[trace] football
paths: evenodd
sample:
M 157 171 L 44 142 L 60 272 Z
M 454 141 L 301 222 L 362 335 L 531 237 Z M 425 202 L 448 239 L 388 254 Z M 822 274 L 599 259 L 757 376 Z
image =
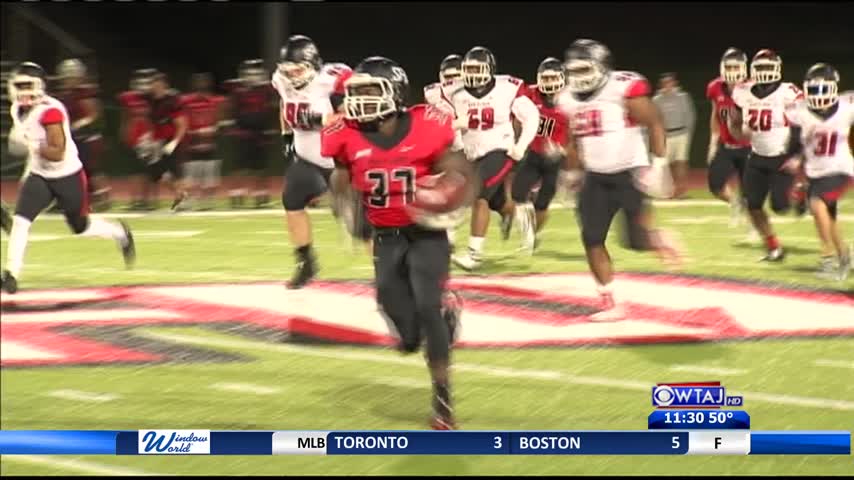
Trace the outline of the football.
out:
M 412 206 L 417 209 L 435 213 L 446 213 L 457 209 L 463 201 L 467 190 L 465 179 L 460 173 L 444 173 L 423 177 L 417 181 Z

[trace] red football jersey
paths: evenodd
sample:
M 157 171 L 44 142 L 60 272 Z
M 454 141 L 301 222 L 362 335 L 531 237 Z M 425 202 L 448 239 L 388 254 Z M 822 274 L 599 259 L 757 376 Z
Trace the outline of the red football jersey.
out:
M 725 145 L 741 147 L 750 147 L 750 140 L 740 141 L 736 140 L 729 130 L 728 120 L 738 109 L 732 98 L 732 92 L 726 90 L 726 85 L 722 78 L 718 77 L 709 83 L 706 90 L 706 97 L 713 102 L 716 113 L 716 120 L 718 124 L 720 141 Z
M 369 140 L 365 134 L 344 121 L 339 121 L 325 128 L 321 134 L 321 155 L 335 158 L 338 164 L 346 166 L 350 172 L 353 188 L 363 193 L 363 201 L 369 222 L 377 227 L 401 227 L 415 223 L 405 208 L 412 199 L 418 178 L 434 173 L 432 167 L 453 142 L 454 134 L 451 116 L 435 107 L 421 104 L 410 107 L 407 115 L 399 120 L 410 123 L 408 131 L 396 145 L 386 148 Z
M 192 152 L 206 152 L 216 149 L 216 128 L 219 118 L 218 114 L 220 106 L 224 101 L 223 97 L 216 95 L 196 93 L 192 93 L 181 96 L 181 102 L 188 116 L 188 137 L 187 148 Z
M 118 99 L 123 108 L 126 112 L 128 124 L 125 134 L 125 142 L 132 147 L 136 146 L 143 135 L 153 132 L 153 125 L 149 118 L 150 106 L 148 101 L 140 92 L 134 91 L 127 91 L 118 95 Z
M 537 133 L 530 146 L 530 150 L 543 155 L 547 138 L 560 145 L 564 145 L 566 143 L 569 124 L 569 119 L 559 110 L 554 102 L 550 105 L 546 103 L 542 95 L 539 91 L 536 85 L 529 85 L 527 91 L 527 95 L 539 109 L 540 118 Z

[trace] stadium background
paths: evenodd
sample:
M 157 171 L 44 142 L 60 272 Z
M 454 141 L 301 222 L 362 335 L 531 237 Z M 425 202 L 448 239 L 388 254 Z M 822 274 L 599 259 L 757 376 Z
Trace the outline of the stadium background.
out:
M 111 175 L 128 174 L 138 169 L 117 139 L 119 110 L 114 95 L 126 89 L 131 69 L 153 66 L 169 73 L 175 88 L 186 91 L 191 72 L 212 71 L 218 84 L 235 76 L 238 63 L 246 58 L 264 58 L 272 70 L 281 41 L 292 33 L 307 33 L 318 43 L 323 59 L 353 65 L 368 55 L 381 54 L 399 61 L 409 73 L 414 101 L 421 101 L 421 86 L 436 80 L 438 62 L 450 52 L 463 53 L 474 45 L 485 45 L 496 54 L 499 70 L 533 82 L 538 63 L 547 56 L 562 57 L 563 51 L 576 37 L 596 38 L 609 46 L 620 69 L 636 70 L 655 81 L 660 73 L 674 70 L 696 104 L 698 122 L 690 158 L 693 168 L 704 168 L 708 133 L 709 106 L 703 95 L 706 83 L 717 75 L 718 58 L 728 46 L 737 46 L 751 54 L 763 47 L 775 48 L 784 60 L 784 79 L 799 84 L 808 66 L 822 60 L 839 68 L 845 89 L 853 88 L 850 80 L 854 75 L 854 29 L 850 29 L 854 3 L 785 2 L 706 2 L 681 4 L 665 2 L 552 3 L 548 2 L 402 2 L 309 2 L 278 4 L 242 2 L 192 3 L 42 3 L 2 5 L 3 61 L 35 60 L 52 72 L 58 62 L 70 55 L 83 57 L 99 78 L 105 110 L 104 124 L 109 150 L 104 166 Z M 63 43 L 64 35 L 32 26 L 47 19 L 72 37 Z M 277 175 L 282 161 L 272 148 L 270 174 Z M 225 145 L 226 170 L 230 164 L 230 149 Z M 31 12 L 39 17 L 38 22 L 29 21 Z M 2 122 L 8 124 L 8 115 L 4 110 Z M 17 174 L 4 169 L 4 177 Z M 10 161 L 4 150 L 4 166 Z

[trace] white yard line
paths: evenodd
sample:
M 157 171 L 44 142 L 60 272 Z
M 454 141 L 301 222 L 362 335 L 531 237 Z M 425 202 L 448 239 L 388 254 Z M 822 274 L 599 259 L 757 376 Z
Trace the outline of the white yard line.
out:
M 217 383 L 210 385 L 210 388 L 217 390 L 241 393 L 246 393 L 258 395 L 270 395 L 280 393 L 282 389 L 275 387 L 270 387 L 261 385 L 245 383 Z
M 682 372 L 708 375 L 731 376 L 743 375 L 749 372 L 747 370 L 739 369 L 733 369 L 720 367 L 716 367 L 697 365 L 675 365 L 670 367 L 670 370 L 676 372 Z
M 114 476 L 149 476 L 162 475 L 145 471 L 120 467 L 106 465 L 88 461 L 70 459 L 47 455 L 3 455 L 3 461 L 17 462 L 35 464 L 61 470 L 75 470 L 97 475 Z
M 412 379 L 393 377 L 382 377 L 378 378 L 365 379 L 371 383 L 386 386 L 408 388 L 414 388 L 418 389 L 423 388 L 430 388 L 430 384 L 425 381 L 419 381 Z
M 102 403 L 112 401 L 121 397 L 119 395 L 109 394 L 103 394 L 81 391 L 64 389 L 66 390 L 57 390 L 49 392 L 47 395 L 56 398 L 76 401 Z
M 248 341 L 199 338 L 193 336 L 152 332 L 140 332 L 141 335 L 160 340 L 222 348 L 238 348 L 291 353 L 315 357 L 341 360 L 345 359 L 410 366 L 423 368 L 423 362 L 415 359 L 363 352 L 327 351 L 303 346 L 279 344 L 268 344 Z M 653 382 L 645 382 L 601 377 L 579 376 L 556 371 L 542 371 L 464 363 L 455 363 L 453 369 L 459 371 L 475 373 L 497 377 L 535 379 L 580 385 L 597 386 L 627 390 L 649 392 Z M 746 396 L 751 402 L 756 401 L 782 405 L 788 405 L 849 411 L 854 411 L 854 401 L 740 391 L 732 394 Z
M 854 361 L 844 360 L 818 359 L 813 362 L 816 366 L 824 367 L 854 369 Z

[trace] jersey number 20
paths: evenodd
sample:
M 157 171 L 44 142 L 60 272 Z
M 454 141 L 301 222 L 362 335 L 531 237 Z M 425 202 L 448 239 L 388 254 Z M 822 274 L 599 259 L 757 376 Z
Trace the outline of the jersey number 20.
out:
M 404 167 L 402 168 L 395 168 L 390 171 L 383 169 L 373 169 L 365 172 L 366 180 L 372 183 L 370 195 L 368 199 L 369 204 L 373 207 L 382 208 L 386 208 L 390 206 L 389 196 L 390 192 L 390 182 L 396 181 L 401 183 L 401 187 L 402 193 L 401 197 L 404 205 L 411 202 L 414 194 L 415 186 L 415 169 L 411 167 Z

